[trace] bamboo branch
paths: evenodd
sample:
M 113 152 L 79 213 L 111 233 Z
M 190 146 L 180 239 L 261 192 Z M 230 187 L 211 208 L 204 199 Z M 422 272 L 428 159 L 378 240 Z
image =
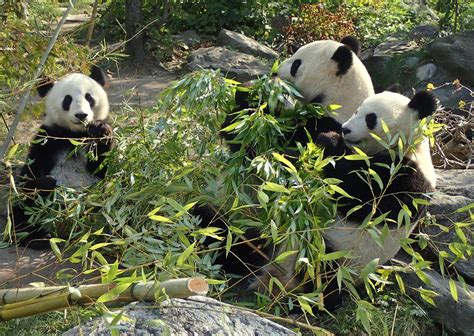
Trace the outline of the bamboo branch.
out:
M 92 304 L 102 295 L 117 287 L 116 283 L 104 284 L 85 285 L 76 287 L 56 286 L 37 288 L 25 288 L 0 290 L 0 301 L 3 305 L 0 309 L 0 321 L 4 321 L 38 314 L 56 310 L 60 310 L 68 308 L 77 304 L 82 305 L 87 305 Z M 171 298 L 183 298 L 195 295 L 206 295 L 209 288 L 208 284 L 203 278 L 186 278 L 182 279 L 177 279 L 160 282 L 133 283 L 112 302 L 154 301 L 157 295 L 163 294 Z
M 31 89 L 32 84 L 35 83 L 38 78 L 42 73 L 47 59 L 54 45 L 65 22 L 70 12 L 74 6 L 77 0 L 70 0 L 69 5 L 62 17 L 56 28 L 50 41 L 46 49 L 34 74 L 33 79 L 28 86 L 15 115 L 15 117 L 6 136 L 2 147 L 0 151 L 0 159 L 3 160 L 4 156 L 8 149 L 24 110 L 28 101 L 30 95 Z

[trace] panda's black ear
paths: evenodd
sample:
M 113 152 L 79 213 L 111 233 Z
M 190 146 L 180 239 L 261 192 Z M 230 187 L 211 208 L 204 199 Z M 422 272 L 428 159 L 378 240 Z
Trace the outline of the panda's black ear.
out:
M 93 79 L 97 82 L 102 86 L 104 87 L 105 86 L 107 82 L 105 77 L 102 71 L 98 66 L 94 65 L 91 68 L 91 72 L 89 76 L 89 77 Z
M 54 85 L 54 81 L 49 78 L 43 78 L 39 83 L 37 87 L 37 91 L 40 97 L 45 97 Z
M 409 102 L 408 107 L 417 111 L 420 119 L 427 117 L 435 112 L 437 108 L 437 104 L 436 99 L 432 94 L 426 91 L 418 91 Z
M 361 47 L 360 43 L 356 37 L 348 35 L 348 36 L 343 37 L 340 42 L 343 44 L 347 45 L 355 54 L 359 56 L 361 51 Z
M 346 74 L 348 70 L 349 70 L 353 63 L 353 54 L 349 48 L 347 46 L 343 45 L 338 48 L 335 52 L 331 58 L 333 60 L 338 64 L 338 69 L 336 73 L 337 76 L 340 76 Z
M 394 83 L 385 89 L 384 91 L 394 92 L 395 93 L 402 94 L 403 90 L 403 89 L 402 85 L 398 83 Z

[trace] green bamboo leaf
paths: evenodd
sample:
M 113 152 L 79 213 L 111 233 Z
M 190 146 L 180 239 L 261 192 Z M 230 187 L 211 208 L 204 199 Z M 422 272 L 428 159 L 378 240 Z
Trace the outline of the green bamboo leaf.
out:
M 194 250 L 195 244 L 195 242 L 186 248 L 186 249 L 179 257 L 177 261 L 177 266 L 182 266 L 186 260 Z
M 260 203 L 263 207 L 269 202 L 269 197 L 261 190 L 260 189 L 257 193 L 257 197 Z
M 282 262 L 288 257 L 298 252 L 299 251 L 293 250 L 295 251 L 286 251 L 282 253 L 275 258 L 274 262 L 278 263 Z
M 278 153 L 274 152 L 272 156 L 280 162 L 281 162 L 286 166 L 287 166 L 290 171 L 291 172 L 296 174 L 297 172 L 297 171 L 294 165 L 287 159 L 282 155 Z
M 403 279 L 401 277 L 398 273 L 395 273 L 395 277 L 399 287 L 400 291 L 404 294 L 406 293 L 406 291 Z
M 456 226 L 455 225 L 455 230 L 456 234 L 461 241 L 465 244 L 467 244 L 467 239 L 463 231 L 460 227 Z
M 17 151 L 19 147 L 19 144 L 17 143 L 10 147 L 5 157 L 4 161 L 8 161 L 13 158 L 13 157 Z
M 232 246 L 232 235 L 230 230 L 228 230 L 227 234 L 225 250 L 226 254 L 226 258 L 227 257 L 229 253 Z
M 74 146 L 78 146 L 83 144 L 82 143 L 73 139 L 68 139 L 72 145 L 73 144 Z
M 278 238 L 278 231 L 277 226 L 273 219 L 270 222 L 270 228 L 272 239 L 273 242 L 276 243 Z
M 297 299 L 299 304 L 302 309 L 311 315 L 314 316 L 314 314 L 311 307 L 308 303 L 308 299 L 303 296 L 298 296 Z
M 367 158 L 367 156 L 366 155 L 356 154 L 349 154 L 351 155 L 346 155 L 345 154 L 344 159 L 352 161 L 357 161 L 366 160 Z
M 339 186 L 335 185 L 329 185 L 328 188 L 342 195 L 343 196 L 353 199 L 354 197 L 351 196 L 341 188 Z
M 57 244 L 57 240 L 54 238 L 53 238 L 49 240 L 50 246 L 53 252 L 60 262 L 61 260 L 62 262 L 62 255 L 60 250 Z M 64 241 L 63 239 L 62 241 Z
M 325 254 L 319 259 L 325 261 L 326 261 L 339 259 L 346 256 L 349 252 L 347 251 L 335 251 L 337 252 L 333 252 Z
M 217 240 L 223 240 L 224 238 L 216 234 L 218 232 L 222 230 L 221 228 L 215 227 L 209 227 L 201 229 L 200 229 L 195 233 L 211 237 Z
M 460 208 L 455 211 L 457 213 L 464 212 L 473 208 L 474 208 L 474 202 L 472 203 L 471 203 L 465 206 Z
M 196 202 L 192 202 L 187 204 L 183 207 L 185 211 L 188 211 L 198 203 L 197 200 Z
M 330 111 L 334 111 L 339 109 L 343 106 L 336 104 L 331 104 L 327 106 L 328 110 Z
M 369 167 L 368 171 L 370 175 L 374 178 L 378 185 L 381 191 L 382 189 L 383 191 L 384 186 L 382 181 L 378 173 L 372 169 L 370 168 Z
M 90 251 L 93 251 L 109 245 L 113 244 L 115 243 L 99 243 L 97 244 L 96 244 L 92 246 L 91 245 Z
M 262 186 L 263 189 L 266 190 L 270 191 L 286 193 L 290 193 L 290 190 L 289 190 L 283 186 L 272 182 L 268 182 L 267 180 Z
M 113 288 L 113 289 L 102 295 L 97 299 L 97 302 L 101 303 L 113 301 L 117 299 L 121 293 L 122 293 L 132 284 L 130 283 L 123 283 Z
M 241 127 L 244 123 L 244 121 L 240 120 L 236 122 L 235 122 L 228 126 L 222 129 L 221 128 L 221 132 L 229 133 L 230 132 L 237 128 L 237 127 Z
M 156 215 L 149 216 L 150 219 L 155 221 L 168 223 L 172 223 L 174 222 L 170 220 L 170 219 L 163 216 L 157 215 Z
M 449 282 L 450 291 L 453 298 L 457 303 L 458 301 L 458 293 L 456 284 L 454 280 L 452 279 L 450 279 Z
M 363 269 L 360 274 L 361 278 L 365 281 L 367 281 L 370 274 L 370 273 L 374 273 L 378 266 L 379 262 L 379 258 L 374 258 L 376 259 L 371 260 Z

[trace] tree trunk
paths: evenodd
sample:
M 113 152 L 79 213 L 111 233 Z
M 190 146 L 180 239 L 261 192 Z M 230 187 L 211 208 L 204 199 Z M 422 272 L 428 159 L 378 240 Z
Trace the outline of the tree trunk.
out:
M 133 59 L 138 62 L 142 62 L 144 59 L 144 32 L 140 32 L 143 26 L 143 19 L 142 10 L 143 0 L 125 0 L 125 27 L 127 36 L 126 53 Z

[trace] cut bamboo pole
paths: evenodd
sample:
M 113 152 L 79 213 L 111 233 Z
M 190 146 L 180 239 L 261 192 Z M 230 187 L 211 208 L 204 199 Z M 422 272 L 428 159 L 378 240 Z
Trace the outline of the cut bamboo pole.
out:
M 0 321 L 4 321 L 12 319 L 34 315 L 51 311 L 65 309 L 77 304 L 84 305 L 92 304 L 102 295 L 115 288 L 118 285 L 114 284 L 103 284 L 85 285 L 76 287 L 56 286 L 37 288 L 25 288 L 0 290 L 0 298 L 3 305 L 0 309 Z M 158 282 L 133 283 L 112 302 L 155 301 L 155 297 L 162 295 L 172 298 L 182 298 L 194 295 L 206 295 L 209 288 L 208 283 L 203 278 L 185 278 Z

